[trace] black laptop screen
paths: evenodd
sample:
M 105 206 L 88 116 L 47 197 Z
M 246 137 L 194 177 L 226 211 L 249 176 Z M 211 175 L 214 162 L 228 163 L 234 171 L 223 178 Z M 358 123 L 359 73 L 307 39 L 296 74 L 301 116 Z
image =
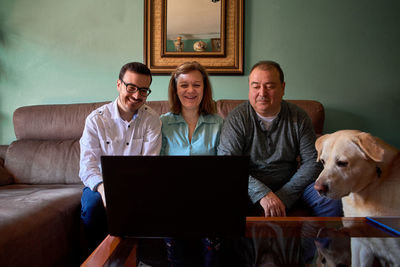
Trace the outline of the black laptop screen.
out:
M 101 160 L 107 207 L 107 215 L 110 234 L 117 236 L 148 237 L 206 237 L 243 236 L 245 229 L 248 177 L 248 157 L 242 156 L 103 156 Z

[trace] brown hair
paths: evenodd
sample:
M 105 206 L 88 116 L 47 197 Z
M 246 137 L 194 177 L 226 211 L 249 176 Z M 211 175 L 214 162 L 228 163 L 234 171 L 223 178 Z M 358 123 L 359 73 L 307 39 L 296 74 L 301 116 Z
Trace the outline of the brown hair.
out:
M 216 112 L 215 105 L 212 96 L 212 89 L 211 84 L 209 80 L 207 72 L 203 66 L 199 63 L 195 61 L 191 62 L 186 62 L 178 66 L 172 74 L 170 79 L 168 91 L 168 95 L 170 107 L 171 112 L 175 114 L 180 114 L 182 110 L 182 105 L 177 94 L 177 82 L 180 75 L 188 73 L 192 71 L 198 71 L 202 74 L 204 87 L 203 92 L 203 98 L 200 104 L 199 109 L 199 114 L 210 114 Z
M 138 74 L 142 74 L 150 77 L 150 85 L 152 81 L 152 76 L 151 72 L 147 66 L 139 62 L 131 62 L 129 63 L 128 63 L 123 66 L 122 67 L 119 74 L 119 80 L 123 81 L 122 80 L 127 70 L 128 71 L 133 72 Z
M 271 68 L 275 68 L 278 72 L 280 76 L 280 82 L 283 83 L 284 81 L 284 74 L 279 64 L 276 62 L 268 60 L 263 60 L 265 61 L 260 61 L 253 66 L 250 71 L 250 75 L 254 69 L 259 68 L 262 70 L 270 70 Z

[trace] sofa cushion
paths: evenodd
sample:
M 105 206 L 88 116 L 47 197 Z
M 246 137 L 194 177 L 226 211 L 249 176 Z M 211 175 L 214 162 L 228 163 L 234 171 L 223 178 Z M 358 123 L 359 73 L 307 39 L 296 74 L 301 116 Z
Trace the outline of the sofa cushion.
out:
M 5 169 L 4 165 L 4 161 L 1 157 L 0 159 L 0 186 L 9 184 L 13 183 L 13 178 L 11 174 Z
M 37 140 L 19 140 L 12 143 L 7 151 L 6 156 L 5 167 L 13 174 L 15 183 L 34 184 L 64 184 L 81 183 L 79 176 L 79 140 L 61 140 L 60 141 L 52 140 L 43 141 Z
M 145 103 L 149 106 L 154 110 L 160 115 L 161 115 L 170 111 L 170 107 L 168 101 L 163 100 L 159 101 L 149 101 Z
M 98 102 L 94 103 L 72 104 L 48 105 L 27 106 L 16 109 L 13 115 L 13 121 L 15 134 L 18 139 L 54 140 L 77 139 L 81 137 L 84 127 L 86 117 L 90 114 L 91 111 L 109 102 Z
M 6 152 L 8 148 L 8 145 L 0 145 L 0 158 L 4 159 L 5 157 Z
M 79 224 L 80 202 L 82 191 L 82 185 L 29 185 L 15 184 L 0 187 L 0 246 L 1 250 L 0 257 L 0 266 L 79 266 L 79 234 L 80 228 Z
M 217 111 L 220 116 L 224 119 L 227 117 L 228 113 L 234 109 L 237 106 L 242 103 L 246 101 L 247 100 L 218 100 L 217 103 Z
M 286 101 L 296 105 L 303 109 L 308 115 L 311 119 L 314 129 L 314 130 L 318 137 L 319 135 L 323 134 L 323 130 L 325 115 L 324 107 L 323 106 L 320 102 L 312 100 L 288 100 Z

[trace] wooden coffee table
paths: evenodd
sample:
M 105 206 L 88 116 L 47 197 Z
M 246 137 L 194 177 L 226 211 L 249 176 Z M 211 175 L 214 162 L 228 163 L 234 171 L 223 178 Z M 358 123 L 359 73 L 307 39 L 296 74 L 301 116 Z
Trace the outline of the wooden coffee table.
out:
M 331 246 L 333 244 L 332 240 L 338 240 L 346 245 L 340 245 L 340 249 L 346 248 L 350 249 L 350 238 L 358 237 L 373 238 L 393 239 L 400 244 L 400 239 L 390 233 L 360 217 L 355 218 L 345 217 L 272 217 L 268 218 L 260 217 L 247 217 L 246 224 L 246 235 L 245 239 L 257 244 L 261 243 L 268 244 L 277 240 L 298 240 L 290 245 L 303 243 L 299 240 L 309 240 L 318 247 L 318 241 L 322 243 L 329 239 Z M 91 255 L 86 260 L 81 266 L 85 266 L 89 267 L 94 266 L 114 265 L 119 266 L 137 266 L 137 251 L 139 239 L 129 238 L 127 239 L 108 235 L 105 239 Z M 322 251 L 316 249 L 315 255 L 319 255 L 310 258 L 316 262 Z

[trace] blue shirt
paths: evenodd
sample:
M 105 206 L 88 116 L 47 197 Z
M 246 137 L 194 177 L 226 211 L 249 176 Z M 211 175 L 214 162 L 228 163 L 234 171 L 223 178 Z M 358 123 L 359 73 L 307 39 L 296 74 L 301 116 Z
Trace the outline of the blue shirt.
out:
M 223 123 L 223 119 L 216 114 L 200 115 L 195 129 L 192 136 L 191 143 L 189 140 L 189 131 L 187 123 L 180 114 L 174 114 L 168 111 L 168 113 L 161 115 L 162 127 L 162 146 L 160 154 L 163 155 L 217 155 L 217 147 L 219 143 L 220 133 Z

